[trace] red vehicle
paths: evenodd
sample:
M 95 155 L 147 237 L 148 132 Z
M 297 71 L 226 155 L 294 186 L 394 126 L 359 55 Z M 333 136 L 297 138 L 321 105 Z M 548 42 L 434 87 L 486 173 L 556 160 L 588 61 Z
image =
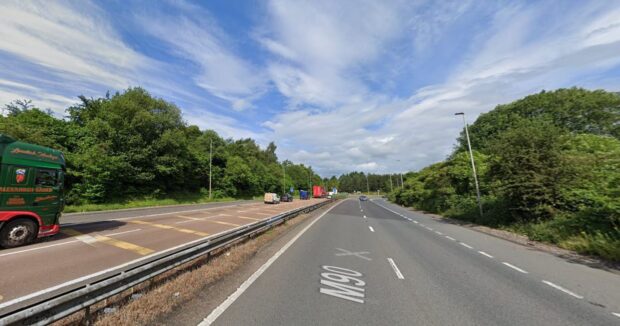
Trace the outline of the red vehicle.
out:
M 327 193 L 323 187 L 315 185 L 314 187 L 313 185 L 313 197 L 316 198 L 323 198 L 327 196 Z

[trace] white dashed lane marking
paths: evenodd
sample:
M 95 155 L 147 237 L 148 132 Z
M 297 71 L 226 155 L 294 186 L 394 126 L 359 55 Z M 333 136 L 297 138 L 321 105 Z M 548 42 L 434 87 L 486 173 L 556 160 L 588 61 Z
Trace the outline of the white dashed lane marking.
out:
M 473 247 L 465 243 L 461 242 L 460 241 L 460 245 L 461 245 L 467 248 L 472 249 L 473 249 Z
M 370 226 L 369 227 L 369 228 L 371 232 L 375 232 L 374 228 Z
M 528 274 L 528 272 L 524 270 L 509 263 L 505 262 L 503 262 L 503 264 L 513 269 L 525 274 Z
M 544 280 L 542 282 L 554 288 L 572 296 L 578 299 L 583 299 L 584 297 L 575 293 L 560 286 L 548 281 Z
M 574 297 L 578 299 L 583 299 L 584 297 L 549 281 L 542 280 L 543 283 L 553 288 L 563 292 Z M 399 213 L 397 213 L 386 207 L 378 205 L 402 217 L 407 220 L 411 221 L 427 229 L 432 231 L 433 229 L 426 226 L 426 225 L 414 220 Z M 501 262 L 506 266 L 519 272 L 524 274 L 528 274 L 529 272 L 523 269 L 511 264 L 507 262 Z M 491 259 L 495 257 L 483 251 L 478 251 L 478 253 L 482 255 Z M 459 244 L 469 249 L 473 249 L 473 247 L 463 242 L 459 242 Z M 390 257 L 388 260 L 396 273 L 397 268 Z M 616 312 L 611 312 L 613 316 L 620 318 L 620 313 Z M 454 241 L 458 241 L 454 238 L 446 235 L 445 238 Z M 435 233 L 439 235 L 443 235 L 444 234 L 436 230 Z M 373 233 L 372 227 L 369 227 Z

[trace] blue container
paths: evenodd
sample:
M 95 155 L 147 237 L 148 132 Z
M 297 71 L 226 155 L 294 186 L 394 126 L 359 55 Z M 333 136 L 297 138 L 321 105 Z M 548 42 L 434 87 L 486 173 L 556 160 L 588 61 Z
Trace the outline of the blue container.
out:
M 305 200 L 309 199 L 309 195 L 308 191 L 302 190 L 300 190 L 300 198 L 301 200 Z

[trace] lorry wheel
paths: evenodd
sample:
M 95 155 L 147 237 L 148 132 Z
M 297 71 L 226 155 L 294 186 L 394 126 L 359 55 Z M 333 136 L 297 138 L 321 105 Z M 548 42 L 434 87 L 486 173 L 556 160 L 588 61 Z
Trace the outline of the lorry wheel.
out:
M 27 244 L 31 242 L 35 239 L 36 235 L 36 225 L 32 220 L 22 218 L 14 220 L 6 224 L 0 231 L 0 247 L 11 248 L 21 246 Z

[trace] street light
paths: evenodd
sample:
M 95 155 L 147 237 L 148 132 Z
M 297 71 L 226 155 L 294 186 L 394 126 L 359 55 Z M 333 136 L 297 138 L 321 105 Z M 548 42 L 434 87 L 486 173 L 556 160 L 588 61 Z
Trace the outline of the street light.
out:
M 365 173 L 367 184 L 367 193 L 370 194 L 369 187 L 368 175 L 369 174 Z
M 477 198 L 480 214 L 481 218 L 483 214 L 482 202 L 481 204 L 481 198 L 478 181 L 477 176 L 474 159 L 473 152 L 471 146 L 470 139 L 468 131 L 468 126 L 465 119 L 465 115 L 464 112 L 460 112 L 453 114 L 456 115 L 461 115 L 463 118 L 464 127 L 466 132 L 466 136 L 471 162 L 472 167 L 472 171 L 475 183 Z
M 403 177 L 402 171 L 401 170 L 400 175 L 401 188 L 404 188 Z M 401 160 L 397 160 L 397 162 L 401 162 Z

